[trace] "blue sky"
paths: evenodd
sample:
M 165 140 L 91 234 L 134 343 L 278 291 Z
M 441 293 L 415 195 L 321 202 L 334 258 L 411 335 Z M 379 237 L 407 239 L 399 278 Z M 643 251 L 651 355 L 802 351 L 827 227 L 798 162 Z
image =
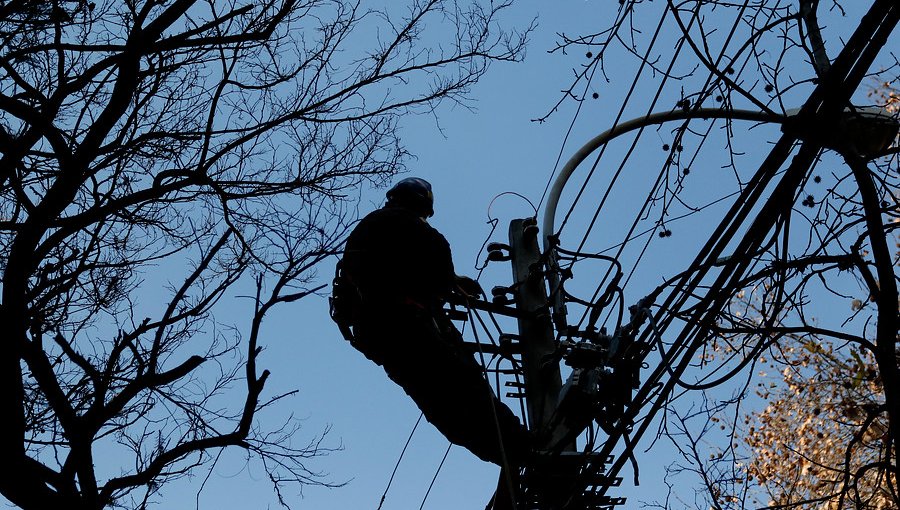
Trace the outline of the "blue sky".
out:
M 436 213 L 430 222 L 451 241 L 458 274 L 475 274 L 479 250 L 491 232 L 490 217 L 500 222 L 491 240 L 505 241 L 508 220 L 531 214 L 531 205 L 511 194 L 493 200 L 505 191 L 519 193 L 537 204 L 562 152 L 563 162 L 586 140 L 611 126 L 637 68 L 637 61 L 622 50 L 611 50 L 606 63 L 607 79 L 596 78 L 565 146 L 565 134 L 575 115 L 576 102 L 567 102 L 543 124 L 531 121 L 549 112 L 587 57 L 582 49 L 548 54 L 562 32 L 573 35 L 599 31 L 611 25 L 617 3 L 597 0 L 561 0 L 553 3 L 527 0 L 508 11 L 504 24 L 526 26 L 535 16 L 538 21 L 524 64 L 496 64 L 471 92 L 473 110 L 446 104 L 433 116 L 409 116 L 402 126 L 405 145 L 417 158 L 409 162 L 410 173 L 430 180 L 435 188 Z M 328 317 L 326 297 L 316 296 L 279 308 L 263 327 L 266 349 L 259 364 L 273 372 L 266 389 L 270 395 L 297 388 L 299 393 L 258 417 L 273 423 L 292 414 L 303 426 L 296 439 L 300 442 L 328 430 L 322 446 L 341 449 L 325 457 L 310 459 L 308 468 L 323 473 L 322 481 L 347 484 L 341 488 L 305 487 L 296 508 L 333 509 L 376 509 L 391 473 L 419 413 L 412 401 L 375 366 L 345 343 Z M 239 450 L 225 452 L 196 501 L 201 474 L 165 489 L 164 508 L 272 508 L 278 507 L 264 472 L 256 462 L 245 462 Z M 671 132 L 665 128 L 648 130 L 624 170 L 621 183 L 587 243 L 589 250 L 600 251 L 615 245 L 632 222 L 653 173 L 668 155 L 661 147 L 671 141 Z M 666 225 L 676 234 L 662 241 L 649 233 L 654 243 L 638 267 L 625 295 L 629 304 L 660 282 L 685 267 L 722 209 L 722 205 L 708 208 L 702 216 Z M 483 508 L 496 483 L 497 467 L 481 462 L 462 448 L 452 447 L 424 507 L 431 510 Z M 413 437 L 382 508 L 386 510 L 417 510 L 449 444 L 424 421 Z M 735 178 L 730 169 L 723 169 L 723 137 L 713 138 L 702 157 L 693 163 L 684 198 L 699 206 L 714 196 L 726 195 Z M 673 459 L 671 449 L 662 441 L 638 457 L 643 485 L 631 488 L 629 468 L 623 488 L 611 494 L 630 497 L 630 507 L 666 497 L 661 481 L 664 466 Z M 751 171 L 778 128 L 742 125 L 735 140 L 742 170 Z M 624 120 L 645 114 L 661 75 L 647 71 L 624 115 Z M 577 243 L 595 202 L 587 198 L 580 203 L 562 239 Z M 668 84 L 656 111 L 671 110 L 685 87 L 689 93 L 696 80 Z M 484 272 L 483 287 L 509 283 L 509 267 L 501 264 Z M 655 24 L 660 3 L 641 6 L 638 21 L 645 37 Z M 676 34 L 665 30 L 653 54 L 665 63 Z M 365 190 L 360 208 L 364 212 L 382 205 L 383 190 Z M 590 293 L 593 275 L 603 267 L 587 267 L 574 288 Z M 617 167 L 627 144 L 612 145 L 603 168 Z M 852 26 L 831 17 L 833 21 L 825 35 L 835 41 Z M 599 177 L 588 186 L 587 197 L 600 197 L 607 182 Z M 688 58 L 675 70 L 687 73 L 696 62 Z M 328 281 L 333 267 L 326 265 L 319 270 L 322 282 Z M 682 496 L 690 503 L 692 490 L 686 485 Z M 625 259 L 637 259 L 637 250 L 623 253 Z M 852 8 L 846 19 L 856 19 Z

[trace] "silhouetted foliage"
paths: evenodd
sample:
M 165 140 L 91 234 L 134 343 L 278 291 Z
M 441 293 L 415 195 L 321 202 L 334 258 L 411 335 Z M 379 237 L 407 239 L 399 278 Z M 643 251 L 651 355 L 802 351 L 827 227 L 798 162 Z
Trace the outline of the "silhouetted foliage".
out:
M 307 0 L 231 1 L 0 0 L 0 255 L 3 273 L 0 319 L 5 332 L 0 348 L 0 402 L 6 430 L 0 437 L 1 494 L 21 509 L 145 507 L 167 481 L 189 475 L 226 447 L 236 447 L 261 460 L 281 500 L 284 483 L 326 483 L 304 464 L 321 450 L 318 436 L 296 445 L 295 424 L 259 424 L 255 413 L 283 397 L 263 391 L 269 373 L 258 365 L 264 318 L 273 306 L 303 298 L 316 290 L 312 281 L 316 264 L 335 251 L 355 214 L 354 192 L 362 182 L 380 184 L 402 169 L 407 155 L 398 138 L 398 121 L 406 113 L 431 112 L 443 101 L 461 102 L 491 61 L 519 59 L 526 34 L 501 31 L 496 18 L 509 2 L 414 1 L 377 12 L 357 2 Z M 245 319 L 216 316 L 223 299 L 238 292 L 251 296 Z

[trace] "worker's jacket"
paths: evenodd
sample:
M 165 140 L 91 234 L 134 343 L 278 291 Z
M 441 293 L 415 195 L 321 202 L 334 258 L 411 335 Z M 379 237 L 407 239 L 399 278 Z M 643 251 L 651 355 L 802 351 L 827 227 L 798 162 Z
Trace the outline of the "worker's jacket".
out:
M 401 304 L 413 304 L 431 311 L 438 311 L 453 289 L 455 276 L 449 244 L 439 232 L 413 213 L 403 208 L 386 206 L 369 214 L 357 225 L 348 238 L 343 259 L 343 268 L 358 290 L 366 307 L 392 307 Z

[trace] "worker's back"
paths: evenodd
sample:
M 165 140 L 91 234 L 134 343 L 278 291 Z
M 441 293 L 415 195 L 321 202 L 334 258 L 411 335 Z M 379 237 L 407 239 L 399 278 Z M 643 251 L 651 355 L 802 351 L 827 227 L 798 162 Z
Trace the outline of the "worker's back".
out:
M 368 214 L 350 234 L 345 248 L 344 269 L 356 285 L 364 299 L 372 306 L 387 305 L 409 299 L 427 307 L 439 306 L 453 289 L 454 273 L 449 245 L 444 237 L 421 218 L 404 208 L 387 206 Z

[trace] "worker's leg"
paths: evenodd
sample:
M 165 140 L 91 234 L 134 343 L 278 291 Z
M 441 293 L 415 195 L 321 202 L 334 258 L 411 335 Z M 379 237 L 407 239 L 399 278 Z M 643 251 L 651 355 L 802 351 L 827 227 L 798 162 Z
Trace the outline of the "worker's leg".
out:
M 471 356 L 463 353 L 453 342 L 443 338 L 431 317 L 421 314 L 409 314 L 395 317 L 393 334 L 383 364 L 388 375 L 410 395 L 424 413 L 425 417 L 452 442 L 466 448 L 483 460 L 500 464 L 520 465 L 527 451 L 527 433 L 514 414 L 496 398 L 480 367 Z

